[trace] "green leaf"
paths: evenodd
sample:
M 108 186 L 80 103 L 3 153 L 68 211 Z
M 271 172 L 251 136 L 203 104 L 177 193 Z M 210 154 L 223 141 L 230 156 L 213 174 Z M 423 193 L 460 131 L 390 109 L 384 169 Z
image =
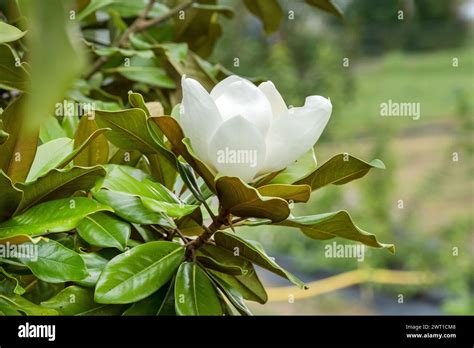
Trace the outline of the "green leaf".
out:
M 341 185 L 362 177 L 366 175 L 372 168 L 385 169 L 385 166 L 381 160 L 376 159 L 368 163 L 347 154 L 338 154 L 326 162 L 308 176 L 294 183 L 299 185 L 303 184 L 310 185 L 313 191 L 330 184 Z
M 96 11 L 97 11 L 113 3 L 115 1 L 113 0 L 91 0 L 88 4 L 82 11 L 77 14 L 76 19 L 77 21 L 81 21 Z
M 69 5 L 61 0 L 51 0 L 44 3 L 33 1 L 26 2 L 27 15 L 29 28 L 35 28 L 27 34 L 28 54 L 29 61 L 31 65 L 30 82 L 25 108 L 25 113 L 29 118 L 30 124 L 40 124 L 45 118 L 54 113 L 56 104 L 61 101 L 83 69 L 85 61 L 85 49 L 75 33 L 79 31 L 79 22 L 70 18 Z M 67 120 L 75 117 L 66 117 Z M 51 82 L 54 76 L 54 83 Z
M 338 6 L 331 0 L 306 0 L 306 1 L 309 5 L 317 7 L 326 12 L 331 13 L 341 18 L 345 17 L 344 16 L 342 12 Z
M 250 12 L 261 19 L 265 32 L 269 34 L 277 30 L 283 17 L 283 11 L 279 4 L 277 0 L 244 0 L 244 4 Z
M 0 21 L 0 44 L 15 41 L 23 37 L 26 33 L 26 31 L 22 31 L 19 29 L 13 26 L 6 23 Z
M 2 268 L 4 267 L 0 267 L 0 293 L 9 294 L 14 294 L 21 295 L 25 293 L 25 289 L 21 286 L 17 278 L 7 272 Z
M 73 150 L 73 140 L 69 138 L 66 137 L 53 140 L 38 147 L 38 149 L 30 170 L 26 179 L 27 182 L 31 182 L 39 177 L 44 175 L 49 171 L 59 165 Z
M 74 159 L 74 163 L 79 166 L 92 166 L 98 164 L 104 164 L 108 162 L 109 148 L 107 140 L 104 135 L 100 134 L 92 140 L 84 150 L 76 155 Z M 83 116 L 80 121 L 76 132 L 74 136 L 74 149 L 81 148 L 81 144 L 87 144 L 87 139 L 99 129 L 95 120 Z
M 102 189 L 93 192 L 94 198 L 100 202 L 113 208 L 116 215 L 129 222 L 140 224 L 156 224 L 165 227 L 174 228 L 176 227 L 172 221 L 163 213 L 155 213 L 146 208 L 138 196 L 132 196 L 127 194 L 123 194 L 104 189 Z
M 47 308 L 53 309 L 57 311 L 61 315 L 75 315 L 85 311 L 99 305 L 94 303 L 93 298 L 93 290 L 83 288 L 75 285 L 67 287 L 53 297 L 45 301 L 41 302 L 41 306 Z
M 52 240 L 42 239 L 36 244 L 28 244 L 34 248 L 36 254 L 35 257 L 23 258 L 18 259 L 29 268 L 36 277 L 46 282 L 53 283 L 57 283 L 69 281 L 80 280 L 87 276 L 87 270 L 83 260 L 77 253 L 57 242 Z
M 216 284 L 219 288 L 226 296 L 239 312 L 244 315 L 253 315 L 249 309 L 245 303 L 243 298 L 241 294 L 223 279 L 218 277 L 211 274 L 211 277 Z
M 121 17 L 126 18 L 131 17 L 135 17 L 141 14 L 146 6 L 148 2 L 147 0 L 136 0 L 132 1 L 128 0 L 114 0 L 112 4 L 106 8 L 116 11 Z M 151 17 L 156 17 L 162 15 L 168 11 L 168 7 L 161 3 L 155 2 L 148 15 Z
M 257 217 L 270 219 L 274 222 L 282 221 L 288 217 L 290 213 L 289 205 L 284 199 L 273 197 L 264 197 L 254 188 L 245 183 L 241 179 L 234 177 L 229 177 L 223 176 L 216 179 L 216 189 L 219 200 L 222 207 L 226 213 L 241 217 Z
M 18 188 L 25 192 L 16 213 L 17 214 L 37 204 L 47 201 L 64 198 L 71 196 L 77 191 L 87 191 L 92 188 L 99 179 L 105 176 L 106 172 L 102 167 L 97 166 L 88 168 L 74 167 L 65 170 L 57 169 L 53 169 L 43 176 L 33 181 L 26 184 L 17 184 Z
M 5 299 L 0 298 L 0 316 L 20 316 L 23 314 L 22 313 L 18 311 L 10 304 L 4 300 Z
M 225 281 L 228 284 L 235 289 L 242 295 L 244 299 L 257 302 L 263 304 L 267 302 L 268 298 L 266 291 L 259 279 L 253 266 L 249 261 L 245 274 L 239 276 L 237 275 L 231 275 L 213 270 L 208 271 L 214 276 Z
M 231 252 L 227 250 L 217 246 L 211 245 L 205 245 L 197 251 L 196 258 L 199 262 L 203 264 L 206 268 L 213 269 L 225 273 L 235 275 L 240 275 L 245 274 L 248 270 L 250 263 L 246 260 L 242 258 L 236 256 Z
M 37 148 L 39 128 L 36 128 L 27 122 L 29 121 L 25 115 L 23 105 L 23 96 L 9 104 L 9 105 L 2 114 L 3 126 L 3 130 L 9 134 L 7 141 L 0 145 L 0 167 L 14 183 L 24 181 L 27 176 L 36 153 Z
M 259 243 L 247 241 L 235 235 L 219 231 L 214 234 L 215 241 L 217 245 L 232 252 L 238 251 L 238 255 L 243 258 L 287 279 L 301 288 L 306 288 L 303 282 L 293 275 L 282 268 L 271 258 L 267 255 Z
M 97 126 L 104 128 L 110 128 L 113 130 L 105 135 L 110 142 L 121 149 L 128 150 L 137 150 L 145 154 L 154 153 L 160 153 L 166 150 L 156 143 L 150 134 L 147 124 L 147 117 L 144 110 L 137 108 L 118 111 L 107 111 L 95 110 Z
M 126 310 L 123 314 L 125 316 L 154 316 L 159 315 L 174 314 L 174 300 L 171 304 L 171 314 L 169 310 L 170 309 L 169 300 L 173 292 L 174 288 L 173 280 L 171 282 L 163 286 L 157 291 L 148 297 L 140 301 L 135 303 Z
M 242 275 L 243 273 L 243 269 L 239 267 L 232 265 L 228 265 L 219 262 L 213 258 L 205 255 L 198 255 L 197 257 L 196 255 L 196 260 L 200 264 L 206 268 L 216 270 L 227 274 L 236 275 Z
M 307 176 L 311 173 L 317 169 L 317 162 L 313 147 L 307 152 L 295 162 L 276 175 L 269 183 L 272 184 L 292 184 L 301 179 Z
M 311 187 L 307 185 L 297 185 L 275 184 L 269 184 L 257 188 L 257 190 L 262 196 L 277 197 L 281 198 L 287 201 L 298 202 L 306 202 L 309 200 L 311 192 Z
M 154 86 L 161 88 L 172 89 L 176 88 L 176 84 L 167 74 L 165 70 L 159 67 L 153 66 L 132 66 L 128 67 L 119 67 L 105 70 L 105 72 L 116 72 L 129 80 L 137 82 L 141 82 L 149 85 Z
M 39 136 L 42 143 L 47 143 L 55 139 L 67 137 L 65 130 L 61 126 L 57 118 L 53 116 L 48 116 L 41 125 L 40 130 Z
M 278 225 L 300 228 L 302 232 L 312 239 L 323 240 L 339 237 L 363 243 L 364 244 L 376 248 L 387 248 L 392 253 L 396 252 L 393 244 L 383 244 L 379 243 L 374 235 L 361 229 L 354 224 L 349 214 L 345 211 L 338 211 L 329 213 L 309 216 L 295 217 L 291 217 L 282 222 L 278 223 Z
M 75 282 L 80 285 L 88 287 L 93 287 L 95 286 L 100 275 L 102 271 L 110 260 L 95 252 L 90 252 L 88 253 L 84 253 L 80 254 L 81 258 L 83 259 L 87 269 L 88 274 L 85 278 Z
M 170 242 L 158 241 L 156 242 L 151 242 L 140 245 L 112 259 L 107 265 L 100 276 L 96 287 L 95 296 L 95 301 L 99 303 L 130 303 L 138 301 L 145 298 L 153 293 L 170 280 L 184 257 L 184 248 L 178 244 Z
M 17 90 L 24 91 L 27 89 L 28 81 L 28 74 L 25 68 L 24 64 L 17 64 L 15 56 L 13 53 L 11 48 L 6 44 L 0 44 L 0 88 L 8 90 L 16 89 Z
M 210 279 L 205 272 L 196 264 L 192 262 L 183 262 L 179 268 L 176 276 L 175 293 L 175 306 L 177 315 L 223 315 L 223 310 L 216 290 Z
M 1 191 L 0 200 L 0 222 L 5 220 L 12 216 L 19 204 L 23 196 L 23 192 L 20 190 L 14 187 L 9 177 L 0 169 L 0 193 Z
M 18 235 L 40 236 L 49 233 L 62 232 L 70 230 L 76 227 L 82 219 L 86 216 L 99 211 L 109 211 L 112 209 L 107 206 L 100 204 L 94 200 L 82 197 L 71 198 L 48 201 L 35 206 L 23 213 L 1 223 L 0 224 L 0 239 Z
M 182 75 L 184 74 L 199 81 L 206 90 L 211 90 L 219 81 L 201 66 L 199 57 L 206 57 L 211 53 L 213 44 L 221 34 L 218 31 L 220 28 L 217 22 L 211 26 L 210 22 L 215 21 L 211 18 L 214 17 L 212 13 L 204 14 L 199 10 L 190 8 L 186 13 L 185 19 L 177 22 L 175 41 L 184 41 L 187 43 L 175 43 L 161 44 L 155 51 L 158 57 L 163 55 L 168 59 L 170 71 L 169 76 L 175 76 L 175 83 L 179 84 Z M 192 26 L 197 23 L 197 33 Z M 191 50 L 187 50 L 188 43 Z M 216 33 L 211 31 L 217 29 Z M 186 54 L 183 53 L 186 49 Z
M 85 217 L 77 227 L 77 230 L 80 236 L 87 242 L 92 245 L 102 247 L 115 247 L 122 251 L 124 250 L 131 233 L 131 226 L 127 223 L 117 218 L 110 214 L 103 212 L 98 212 Z
M 102 183 L 100 183 L 99 188 L 107 189 L 122 194 L 139 197 L 145 207 L 153 212 L 164 213 L 172 217 L 182 217 L 190 214 L 198 207 L 194 205 L 187 205 L 183 203 L 170 191 L 165 187 L 159 183 L 151 181 L 149 178 L 140 178 L 139 180 L 128 174 L 125 170 L 126 167 L 114 165 L 107 165 L 108 173 Z
M 11 295 L 6 295 L 0 294 L 0 301 L 3 301 L 16 310 L 25 314 L 35 316 L 54 315 L 58 315 L 57 311 L 53 309 L 45 308 L 35 304 L 20 296 L 15 294 Z

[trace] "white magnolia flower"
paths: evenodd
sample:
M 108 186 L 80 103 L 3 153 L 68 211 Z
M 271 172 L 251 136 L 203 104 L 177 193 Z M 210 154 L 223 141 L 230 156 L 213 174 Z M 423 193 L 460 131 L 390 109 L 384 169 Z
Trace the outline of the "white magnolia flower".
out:
M 182 81 L 183 98 L 180 111 L 180 120 L 185 136 L 189 138 L 195 154 L 215 172 L 221 175 L 240 177 L 244 182 L 251 182 L 262 175 L 283 169 L 295 161 L 313 146 L 319 138 L 331 115 L 332 107 L 330 100 L 320 96 L 308 96 L 303 107 L 288 108 L 272 81 L 263 82 L 257 87 L 247 80 L 234 75 L 220 81 L 209 94 L 198 81 L 183 76 Z

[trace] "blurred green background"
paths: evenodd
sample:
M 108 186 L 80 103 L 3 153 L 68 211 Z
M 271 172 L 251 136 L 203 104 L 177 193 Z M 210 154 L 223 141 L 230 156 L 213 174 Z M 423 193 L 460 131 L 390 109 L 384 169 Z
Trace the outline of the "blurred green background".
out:
M 362 263 L 353 258 L 326 258 L 324 246 L 335 241 L 313 241 L 294 230 L 281 227 L 264 227 L 243 232 L 246 236 L 263 242 L 269 253 L 290 270 L 309 282 L 355 270 L 385 269 L 422 272 L 433 279 L 420 278 L 405 284 L 403 279 L 390 284 L 369 281 L 317 296 L 272 302 L 264 306 L 254 306 L 253 310 L 261 314 L 474 314 L 474 276 L 473 191 L 474 42 L 473 37 L 474 1 L 428 0 L 404 1 L 335 1 L 347 16 L 344 21 L 321 12 L 308 11 L 306 3 L 286 0 L 280 2 L 287 16 L 281 29 L 269 37 L 263 37 L 261 23 L 244 9 L 240 1 L 227 1 L 228 5 L 235 8 L 237 21 L 221 21 L 227 28 L 209 60 L 219 62 L 236 74 L 271 79 L 281 92 L 287 104 L 298 106 L 303 104 L 305 96 L 319 94 L 331 98 L 333 105 L 332 117 L 316 148 L 318 162 L 322 163 L 336 153 L 349 152 L 367 160 L 379 158 L 385 162 L 387 170 L 372 172 L 363 180 L 350 183 L 343 188 L 334 186 L 314 193 L 309 206 L 295 208 L 295 214 L 318 213 L 347 208 L 362 228 L 367 227 L 383 241 L 396 244 L 397 251 L 394 256 L 383 250 L 369 250 Z M 418 120 L 408 117 L 381 117 L 380 104 L 388 101 L 420 103 L 421 116 Z M 288 285 L 267 273 L 261 273 L 267 284 L 275 287 Z

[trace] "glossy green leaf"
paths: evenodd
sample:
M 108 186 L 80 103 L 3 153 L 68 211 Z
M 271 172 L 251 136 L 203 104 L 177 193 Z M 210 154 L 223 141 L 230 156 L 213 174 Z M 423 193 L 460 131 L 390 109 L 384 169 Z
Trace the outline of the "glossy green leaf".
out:
M 77 14 L 76 19 L 76 20 L 81 21 L 90 15 L 99 10 L 113 3 L 115 1 L 113 0 L 91 0 L 88 4 L 82 11 Z
M 26 184 L 17 184 L 18 188 L 25 192 L 16 213 L 17 214 L 37 204 L 47 201 L 64 198 L 71 196 L 77 191 L 81 190 L 86 191 L 92 188 L 99 179 L 105 176 L 106 172 L 102 167 L 97 166 L 88 168 L 74 167 L 70 169 L 53 169 L 43 176 L 35 180 Z
M 347 154 L 338 154 L 326 162 L 308 176 L 294 183 L 299 185 L 306 184 L 311 186 L 313 191 L 330 184 L 341 185 L 362 177 L 366 175 L 372 168 L 385 169 L 385 167 L 382 161 L 378 159 L 376 159 L 368 163 Z
M 146 6 L 148 2 L 147 0 L 136 0 L 132 1 L 126 0 L 115 0 L 106 8 L 116 11 L 121 17 L 126 18 L 131 17 L 135 17 L 141 14 Z M 168 7 L 160 2 L 155 2 L 150 10 L 149 15 L 150 17 L 154 17 L 162 15 L 168 11 Z
M 248 270 L 250 263 L 246 260 L 235 255 L 230 251 L 214 245 L 205 245 L 197 251 L 196 258 L 201 264 L 207 268 L 216 270 L 225 273 L 235 275 L 240 275 L 245 274 Z
M 131 66 L 126 67 L 124 66 L 119 67 L 105 70 L 107 72 L 116 72 L 129 80 L 143 83 L 161 88 L 172 89 L 176 88 L 176 84 L 167 74 L 165 70 L 157 66 L 148 66 L 138 65 L 134 66 L 133 63 L 135 57 L 133 57 L 131 61 L 132 61 Z
M 255 217 L 266 218 L 276 222 L 286 219 L 290 215 L 290 210 L 287 202 L 283 198 L 267 197 L 263 196 L 254 188 L 245 183 L 241 179 L 234 177 L 225 177 L 219 177 L 216 181 L 216 189 L 219 200 L 222 207 L 226 213 L 241 217 Z
M 36 244 L 29 244 L 34 248 L 36 256 L 32 257 L 19 258 L 21 262 L 27 266 L 36 277 L 46 282 L 53 283 L 58 283 L 68 281 L 81 280 L 87 276 L 87 270 L 84 262 L 80 256 L 74 251 L 53 240 L 42 239 Z
M 102 247 L 115 247 L 122 251 L 125 249 L 131 232 L 131 226 L 127 223 L 115 217 L 111 214 L 103 212 L 98 212 L 85 217 L 76 228 L 80 236 L 87 242 L 92 245 Z
M 29 124 L 23 106 L 24 97 L 21 97 L 10 104 L 2 114 L 3 130 L 9 134 L 7 141 L 0 145 L 0 167 L 10 178 L 14 183 L 24 181 L 28 174 L 37 150 L 38 137 L 39 129 Z
M 0 316 L 20 316 L 23 314 L 22 313 L 16 310 L 13 306 L 13 305 L 1 298 L 0 299 Z
M 23 192 L 20 190 L 14 187 L 9 177 L 0 169 L 0 193 L 1 191 L 0 200 L 0 222 L 5 220 L 12 216 L 19 204 L 23 196 Z
M 93 193 L 94 198 L 100 202 L 113 208 L 115 214 L 125 220 L 133 223 L 142 224 L 155 224 L 170 228 L 174 228 L 176 227 L 172 221 L 163 213 L 156 213 L 146 208 L 139 197 L 120 193 L 104 189 L 101 189 Z
M 92 166 L 98 164 L 104 164 L 108 162 L 109 148 L 107 140 L 104 135 L 100 134 L 94 139 L 88 145 L 84 150 L 77 154 L 74 159 L 74 163 L 79 166 Z M 82 117 L 78 125 L 78 127 L 74 137 L 74 149 L 80 148 L 82 144 L 86 143 L 90 136 L 99 129 L 95 121 L 86 117 Z
M 170 242 L 159 241 L 142 244 L 112 259 L 107 265 L 100 276 L 96 287 L 95 296 L 96 303 L 130 303 L 138 301 L 145 298 L 153 293 L 170 280 L 184 257 L 184 248 L 178 244 Z
M 213 281 L 217 284 L 219 288 L 226 296 L 234 306 L 241 314 L 246 315 L 252 315 L 251 311 L 250 311 L 245 302 L 242 296 L 239 292 L 223 279 L 218 277 L 211 274 Z
M 69 138 L 65 137 L 63 138 L 59 138 L 51 141 L 38 147 L 38 149 L 30 170 L 27 177 L 26 181 L 30 182 L 45 174 L 60 164 L 73 150 L 73 140 Z
M 270 184 L 256 188 L 260 195 L 264 196 L 281 198 L 287 201 L 298 202 L 306 202 L 309 200 L 311 192 L 311 187 L 307 185 L 297 185 L 275 184 Z
M 317 162 L 313 147 L 311 149 L 302 156 L 299 159 L 279 173 L 268 183 L 273 184 L 292 184 L 301 179 L 304 178 L 317 169 Z
M 57 118 L 53 116 L 46 117 L 41 125 L 40 130 L 39 136 L 42 143 L 47 143 L 55 139 L 67 137 L 65 130 L 61 126 Z
M 29 209 L 23 213 L 1 223 L 0 224 L 0 239 L 17 235 L 41 236 L 48 233 L 63 232 L 75 228 L 84 217 L 99 211 L 111 211 L 109 207 L 101 204 L 91 199 L 80 197 L 63 199 L 48 201 L 35 206 Z
M 163 286 L 157 291 L 151 295 L 144 299 L 135 303 L 126 310 L 123 314 L 125 316 L 151 316 L 173 314 L 174 310 L 174 300 L 171 304 L 171 314 L 170 311 L 169 300 L 174 289 L 174 283 L 173 281 Z
M 12 275 L 5 271 L 4 267 L 0 267 L 0 293 L 7 294 L 14 294 L 21 295 L 25 293 L 25 289 L 20 285 L 19 280 Z
M 100 128 L 102 129 L 97 129 L 90 134 L 85 140 L 71 151 L 57 166 L 57 168 L 63 168 L 65 167 L 78 156 L 82 154 L 84 151 L 88 149 L 91 144 L 93 144 L 94 140 L 98 138 L 104 133 L 110 130 L 110 128 Z
M 344 16 L 340 8 L 335 4 L 333 0 L 306 0 L 307 3 L 329 13 L 331 13 L 341 18 Z
M 84 262 L 86 266 L 88 274 L 87 276 L 79 281 L 76 281 L 77 284 L 88 287 L 93 287 L 95 286 L 100 275 L 102 271 L 110 260 L 96 252 L 89 252 L 85 253 L 80 254 L 80 255 Z
M 6 44 L 0 44 L 0 87 L 3 89 L 10 90 L 14 89 L 24 91 L 27 89 L 28 81 L 28 74 L 25 68 L 24 64 L 17 64 L 16 60 L 11 48 Z
M 145 111 L 139 108 L 135 108 L 116 112 L 96 111 L 96 122 L 101 127 L 107 127 L 113 130 L 105 134 L 108 140 L 118 147 L 125 150 L 137 150 L 151 157 L 157 154 L 163 157 L 159 161 L 167 161 L 168 166 L 176 167 L 176 158 L 160 141 L 160 139 L 154 139 L 150 131 Z M 162 183 L 168 184 L 164 177 L 158 177 Z
M 260 18 L 263 24 L 264 29 L 267 34 L 271 33 L 277 30 L 280 24 L 283 17 L 283 11 L 279 4 L 277 0 L 244 0 L 244 4 L 251 13 Z
M 105 305 L 94 303 L 94 293 L 93 289 L 89 289 L 74 285 L 67 287 L 53 297 L 45 301 L 41 302 L 41 306 L 55 310 L 61 315 L 71 316 L 72 315 L 108 315 L 106 314 L 115 315 L 119 315 L 123 310 L 123 306 Z
M 16 310 L 25 314 L 33 316 L 58 315 L 58 313 L 56 310 L 42 307 L 31 302 L 21 296 L 15 294 L 11 295 L 6 295 L 0 294 L 0 301 L 4 300 L 3 301 Z
M 217 292 L 208 275 L 196 264 L 192 262 L 184 262 L 180 266 L 176 276 L 175 291 L 175 306 L 177 315 L 223 315 L 223 310 Z
M 349 214 L 345 211 L 338 211 L 329 213 L 309 216 L 295 217 L 291 217 L 282 222 L 278 223 L 278 225 L 300 228 L 302 232 L 312 239 L 330 239 L 335 237 L 339 237 L 359 242 L 371 247 L 378 248 L 385 248 L 394 254 L 395 248 L 393 244 L 387 244 L 379 243 L 374 235 L 361 229 L 354 224 Z
M 181 217 L 192 213 L 198 207 L 194 205 L 187 205 L 182 202 L 170 191 L 160 183 L 154 182 L 147 178 L 136 179 L 131 175 L 127 173 L 123 166 L 109 166 L 107 168 L 108 172 L 105 178 L 99 187 L 125 195 L 135 196 L 139 198 L 145 207 L 152 212 L 165 213 L 172 217 Z
M 22 31 L 19 29 L 13 26 L 6 23 L 0 21 L 0 44 L 15 41 L 23 37 L 26 33 L 26 31 Z
M 208 270 L 212 275 L 224 280 L 228 284 L 238 291 L 242 295 L 244 299 L 257 302 L 263 304 L 267 302 L 268 298 L 267 294 L 264 287 L 261 282 L 252 264 L 249 262 L 245 273 L 241 275 L 231 275 L 217 271 L 213 270 Z
M 282 268 L 271 258 L 267 255 L 260 244 L 256 242 L 244 240 L 244 239 L 235 235 L 219 231 L 214 234 L 215 241 L 217 245 L 232 252 L 238 252 L 239 256 L 266 269 L 287 279 L 296 285 L 303 289 L 306 287 L 303 282 L 293 275 Z

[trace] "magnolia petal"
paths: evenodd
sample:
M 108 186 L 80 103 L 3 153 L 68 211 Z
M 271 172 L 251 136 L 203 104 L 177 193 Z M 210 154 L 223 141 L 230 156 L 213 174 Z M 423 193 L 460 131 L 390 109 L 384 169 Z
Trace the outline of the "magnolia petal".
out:
M 213 99 L 199 82 L 193 79 L 184 77 L 183 74 L 182 82 L 183 98 L 180 109 L 180 123 L 183 128 L 184 134 L 190 139 L 193 149 L 199 158 L 205 162 L 209 162 L 208 153 L 208 149 L 209 141 L 216 130 L 223 121 L 216 106 Z
M 273 118 L 277 118 L 286 113 L 288 109 L 281 95 L 276 88 L 274 84 L 270 81 L 262 82 L 258 87 L 265 95 L 271 104 L 272 110 Z
M 329 99 L 319 96 L 311 96 L 306 98 L 305 105 L 302 107 L 293 108 L 279 118 L 274 120 L 271 128 L 266 139 L 266 149 L 267 147 L 265 162 L 258 175 L 280 170 L 297 160 L 317 142 L 329 119 L 332 111 L 332 105 Z
M 210 93 L 211 97 L 215 100 L 224 93 L 228 85 L 229 85 L 234 82 L 244 80 L 244 79 L 236 75 L 232 75 L 222 80 L 214 86 L 214 87 Z
M 250 82 L 244 79 L 234 80 L 235 80 L 222 86 L 216 94 L 220 95 L 214 100 L 218 108 L 223 119 L 227 120 L 237 115 L 241 115 L 256 126 L 264 136 L 266 135 L 270 127 L 272 116 L 272 109 L 268 100 L 263 92 Z
M 211 140 L 209 147 L 209 157 L 213 165 L 217 170 L 219 175 L 232 176 L 241 178 L 244 182 L 251 182 L 259 170 L 265 159 L 265 141 L 259 130 L 250 122 L 240 114 L 223 123 L 218 129 Z

